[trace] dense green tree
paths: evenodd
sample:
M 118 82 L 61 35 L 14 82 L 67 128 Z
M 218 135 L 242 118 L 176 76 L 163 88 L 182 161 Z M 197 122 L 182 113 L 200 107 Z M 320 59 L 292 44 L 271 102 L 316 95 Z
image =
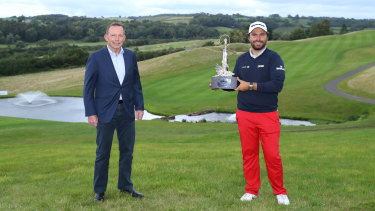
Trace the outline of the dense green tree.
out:
M 18 17 L 17 20 L 19 22 L 25 22 L 26 21 L 26 17 L 23 15 L 22 15 Z
M 229 30 L 241 30 L 245 27 L 248 28 L 249 24 L 254 21 L 261 21 L 266 23 L 270 32 L 269 40 L 278 39 L 290 39 L 291 28 L 306 28 L 307 36 L 319 36 L 332 34 L 330 27 L 340 28 L 344 29 L 343 24 L 352 31 L 370 28 L 375 28 L 375 19 L 352 19 L 338 18 L 293 16 L 289 15 L 288 18 L 284 18 L 277 14 L 273 14 L 267 17 L 260 16 L 254 17 L 250 17 L 238 14 L 230 15 L 218 14 L 214 15 L 203 13 L 199 14 L 194 14 L 189 23 L 168 23 L 160 21 L 154 21 L 151 15 L 148 21 L 141 17 L 132 17 L 133 20 L 123 22 L 126 32 L 127 38 L 133 40 L 131 43 L 153 43 L 185 39 L 197 39 L 218 38 L 219 32 L 214 28 L 219 27 L 225 27 Z M 43 15 L 30 18 L 22 16 L 15 19 L 6 19 L 0 18 L 0 30 L 3 34 L 0 38 L 0 43 L 14 43 L 19 40 L 28 42 L 37 41 L 42 39 L 55 40 L 68 40 L 70 39 L 79 40 L 102 41 L 104 32 L 109 23 L 113 22 L 114 20 L 103 18 L 71 17 L 63 15 Z M 274 36 L 271 30 L 275 30 L 276 34 Z M 35 31 L 38 33 L 35 39 Z
M 5 39 L 4 34 L 1 30 L 0 32 L 0 44 L 5 43 Z
M 314 37 L 319 36 L 330 35 L 334 33 L 330 30 L 330 22 L 326 19 L 324 19 L 321 23 L 317 23 L 313 24 L 310 28 L 310 37 Z
M 229 33 L 230 38 L 230 42 L 233 43 L 244 43 L 248 42 L 247 31 L 248 30 L 234 30 Z
M 295 40 L 308 38 L 307 37 L 305 30 L 299 27 L 296 28 L 290 33 L 289 38 L 291 40 Z
M 20 40 L 16 42 L 15 45 L 17 48 L 25 48 L 26 47 L 26 43 Z
M 346 25 L 344 24 L 343 24 L 340 31 L 340 34 L 344 34 L 348 33 L 348 30 Z
M 0 50 L 0 76 L 14 75 L 26 73 L 30 73 L 43 71 L 48 70 L 55 68 L 67 67 L 72 66 L 80 66 L 85 64 L 87 60 L 89 53 L 81 48 L 74 46 L 70 46 L 66 44 L 61 44 L 57 45 L 48 47 L 50 48 L 38 47 L 34 48 L 26 49 L 18 53 L 9 52 L 10 50 L 6 51 Z M 20 49 L 13 49 L 10 51 L 16 51 Z M 18 41 L 17 44 L 21 42 L 23 41 Z M 1 56 L 4 54 L 6 56 Z
M 194 19 L 189 23 L 194 24 L 201 25 L 210 27 L 219 26 L 231 27 L 234 26 L 235 20 L 232 16 L 220 14 L 214 15 L 206 14 L 202 13 L 194 16 Z
M 41 39 L 43 40 L 39 40 L 36 44 L 41 47 L 44 47 L 49 45 L 50 41 L 49 41 L 46 39 Z
M 7 45 L 15 43 L 15 39 L 16 40 L 13 34 L 11 33 L 10 33 L 6 36 L 5 40 L 5 44 L 9 44 Z
M 92 28 L 89 29 L 87 35 L 88 33 L 87 41 L 90 42 L 95 42 L 99 41 L 99 37 L 97 36 L 96 35 L 94 29 L 90 29 Z
M 25 41 L 28 42 L 36 42 L 38 37 L 38 33 L 36 29 L 34 28 L 30 28 L 26 30 L 25 35 Z
M 209 41 L 205 42 L 202 46 L 202 47 L 211 46 L 215 46 L 215 43 L 212 41 Z

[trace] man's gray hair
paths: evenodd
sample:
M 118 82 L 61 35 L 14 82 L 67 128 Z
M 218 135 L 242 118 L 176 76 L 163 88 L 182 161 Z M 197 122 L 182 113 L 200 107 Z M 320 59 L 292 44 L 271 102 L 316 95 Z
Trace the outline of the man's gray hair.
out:
M 120 22 L 114 22 L 112 23 L 108 26 L 106 30 L 106 34 L 108 34 L 109 30 L 110 27 L 115 26 L 119 26 L 123 28 L 123 31 L 125 35 L 125 30 L 123 24 Z

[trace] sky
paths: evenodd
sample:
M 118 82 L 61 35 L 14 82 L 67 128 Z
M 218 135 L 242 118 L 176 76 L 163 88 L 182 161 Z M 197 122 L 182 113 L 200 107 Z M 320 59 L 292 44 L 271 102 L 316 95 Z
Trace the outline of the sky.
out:
M 362 19 L 375 19 L 375 0 L 316 0 L 312 1 L 306 0 L 290 0 L 286 1 L 272 0 L 99 0 L 0 0 L 0 18 L 23 15 L 27 17 L 39 15 L 54 14 L 62 14 L 70 16 L 101 17 L 114 17 L 145 16 L 161 14 L 189 14 L 193 13 L 226 14 L 232 15 L 237 13 L 247 16 L 268 16 L 272 14 L 278 14 L 283 17 L 287 17 L 288 15 L 297 16 L 332 17 Z

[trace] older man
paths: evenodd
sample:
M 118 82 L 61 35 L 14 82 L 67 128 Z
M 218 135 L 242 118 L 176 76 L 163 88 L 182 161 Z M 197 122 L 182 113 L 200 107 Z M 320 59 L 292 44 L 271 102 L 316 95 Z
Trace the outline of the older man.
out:
M 144 195 L 136 191 L 130 178 L 132 167 L 133 152 L 135 140 L 135 119 L 142 119 L 144 112 L 143 96 L 137 63 L 135 53 L 127 49 L 123 49 L 122 45 L 126 38 L 124 29 L 121 23 L 112 23 L 107 29 L 104 37 L 107 42 L 107 46 L 91 54 L 87 60 L 83 92 L 85 111 L 89 124 L 95 127 L 97 131 L 96 144 L 97 144 L 94 177 L 94 201 L 104 201 L 104 195 L 107 187 L 108 179 L 108 171 L 110 154 L 114 132 L 116 129 L 118 138 L 120 154 L 119 163 L 118 189 L 122 192 L 129 193 L 134 197 L 142 198 Z

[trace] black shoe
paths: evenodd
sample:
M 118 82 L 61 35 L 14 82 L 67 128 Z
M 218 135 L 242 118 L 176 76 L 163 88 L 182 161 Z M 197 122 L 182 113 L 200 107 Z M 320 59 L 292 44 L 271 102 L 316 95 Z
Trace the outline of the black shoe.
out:
M 142 198 L 145 196 L 141 193 L 136 191 L 137 190 L 131 189 L 127 189 L 125 190 L 121 190 L 119 191 L 127 193 L 132 194 L 133 197 Z
M 97 202 L 104 202 L 104 193 L 95 193 L 94 200 Z

